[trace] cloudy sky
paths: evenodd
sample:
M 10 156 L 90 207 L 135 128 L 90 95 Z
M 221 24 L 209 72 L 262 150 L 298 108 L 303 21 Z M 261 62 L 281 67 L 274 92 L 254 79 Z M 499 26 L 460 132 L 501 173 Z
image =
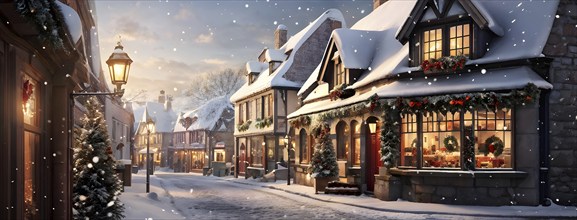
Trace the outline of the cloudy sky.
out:
M 160 90 L 166 90 L 169 94 L 178 95 L 185 88 L 195 84 L 195 76 L 207 72 L 217 72 L 225 68 L 241 68 L 248 60 L 256 60 L 259 53 L 264 47 L 273 47 L 274 31 L 279 24 L 287 25 L 289 36 L 296 34 L 328 9 L 335 8 L 341 10 L 349 27 L 361 18 L 372 11 L 372 0 L 260 0 L 244 1 L 230 0 L 220 1 L 206 0 L 202 1 L 192 0 L 94 0 L 96 4 L 97 24 L 101 55 L 103 63 L 112 52 L 120 34 L 125 50 L 134 61 L 126 89 L 125 98 L 130 98 L 139 90 L 144 89 L 148 91 L 148 98 L 154 98 Z

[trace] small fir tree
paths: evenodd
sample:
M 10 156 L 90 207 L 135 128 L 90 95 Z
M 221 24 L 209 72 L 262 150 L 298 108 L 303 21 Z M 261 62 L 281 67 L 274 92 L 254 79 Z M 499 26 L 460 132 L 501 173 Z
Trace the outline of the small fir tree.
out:
M 97 99 L 93 97 L 86 102 L 87 113 L 81 120 L 81 128 L 75 130 L 74 156 L 73 181 L 73 197 L 74 219 L 122 219 L 124 208 L 118 197 L 121 191 L 121 182 L 114 169 L 116 164 L 111 151 L 109 138 L 107 132 L 104 116 L 100 111 L 101 106 Z
M 311 162 L 311 170 L 313 178 L 322 177 L 337 177 L 339 172 L 336 155 L 333 147 L 332 142 L 329 138 L 330 130 L 328 123 L 324 122 L 319 125 L 313 129 L 313 133 L 315 137 L 315 150 Z
M 398 111 L 392 109 L 389 111 L 385 111 L 383 117 L 383 121 L 381 131 L 381 160 L 386 168 L 391 168 L 395 166 L 397 159 L 399 155 L 400 137 L 398 133 L 400 129 L 397 117 L 399 115 Z

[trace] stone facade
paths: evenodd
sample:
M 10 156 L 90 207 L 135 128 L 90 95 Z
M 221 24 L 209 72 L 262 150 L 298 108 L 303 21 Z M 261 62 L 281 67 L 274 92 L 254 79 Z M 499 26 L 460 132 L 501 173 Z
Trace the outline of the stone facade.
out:
M 549 38 L 543 52 L 548 57 L 553 58 L 549 74 L 549 80 L 554 86 L 549 96 L 549 140 L 549 172 L 548 187 L 549 193 L 548 197 L 554 202 L 563 205 L 577 205 L 577 98 L 577 50 L 577 2 L 568 0 L 562 0 L 557 11 L 558 18 L 554 22 Z
M 314 70 L 319 62 L 320 63 L 323 57 L 320 53 L 325 50 L 329 39 L 333 30 L 342 27 L 341 22 L 328 19 L 322 23 L 314 33 L 303 44 L 300 49 L 296 52 L 293 63 L 290 68 L 285 74 L 285 78 L 292 81 L 300 81 L 304 82 Z

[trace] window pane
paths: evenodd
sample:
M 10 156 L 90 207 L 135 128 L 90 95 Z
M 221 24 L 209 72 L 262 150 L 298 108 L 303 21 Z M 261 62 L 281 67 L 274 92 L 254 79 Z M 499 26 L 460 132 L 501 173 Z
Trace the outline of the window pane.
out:
M 401 121 L 402 126 L 408 127 L 407 131 L 401 132 L 401 151 L 400 153 L 401 157 L 399 166 L 407 166 L 416 167 L 417 161 L 417 141 L 416 124 L 414 130 L 412 128 L 413 122 L 416 121 L 416 114 L 403 114 Z
M 460 130 L 456 130 L 451 132 L 440 132 L 436 129 L 427 132 L 423 131 L 422 149 L 423 156 L 422 165 L 423 167 L 446 168 L 455 168 L 460 167 Z M 432 120 L 438 123 L 444 124 L 448 122 L 448 118 L 439 113 L 434 113 L 423 116 L 423 122 Z
M 512 168 L 511 155 L 512 155 L 511 146 L 512 148 L 511 141 L 512 137 L 510 125 L 512 120 L 505 117 L 509 112 L 498 111 L 497 113 L 484 111 L 476 111 L 476 121 L 478 125 L 475 131 L 475 137 L 476 168 L 485 169 L 508 168 Z
M 36 168 L 35 163 L 35 152 L 37 152 L 39 143 L 39 135 L 34 133 L 25 131 L 24 134 L 24 210 L 26 219 L 35 219 L 38 214 L 36 190 L 37 181 L 35 177 L 35 172 Z
M 347 124 L 346 123 L 341 121 L 337 125 L 337 159 L 342 160 L 347 160 L 349 149 L 349 132 L 350 132 Z
M 442 54 L 442 29 L 435 29 L 433 30 L 424 31 L 423 34 L 423 40 L 424 38 L 423 45 L 423 59 L 426 60 L 434 58 L 440 58 L 440 54 Z

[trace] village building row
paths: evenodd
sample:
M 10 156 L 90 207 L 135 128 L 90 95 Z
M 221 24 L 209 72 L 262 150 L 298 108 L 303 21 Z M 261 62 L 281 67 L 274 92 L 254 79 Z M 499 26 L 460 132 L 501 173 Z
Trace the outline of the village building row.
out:
M 571 1 L 532 1 L 428 0 L 398 1 L 374 0 L 375 10 L 348 29 L 339 18 L 340 12 L 331 9 L 285 43 L 280 40 L 285 28 L 280 25 L 275 36 L 275 49 L 265 49 L 256 61 L 247 62 L 247 83 L 230 98 L 235 106 L 236 125 L 235 135 L 238 175 L 252 176 L 276 169 L 275 163 L 288 160 L 282 139 L 286 134 L 295 153 L 291 158 L 291 173 L 295 173 L 293 183 L 312 186 L 313 182 L 309 169 L 315 142 L 312 128 L 326 121 L 330 126 L 330 136 L 337 154 L 340 181 L 355 184 L 364 192 L 372 193 L 380 199 L 455 204 L 504 205 L 535 205 L 553 203 L 575 206 L 577 199 L 577 155 L 575 118 L 577 114 L 575 72 L 577 5 Z M 324 31 L 335 29 L 323 43 Z M 319 23 L 333 23 L 323 29 Z

